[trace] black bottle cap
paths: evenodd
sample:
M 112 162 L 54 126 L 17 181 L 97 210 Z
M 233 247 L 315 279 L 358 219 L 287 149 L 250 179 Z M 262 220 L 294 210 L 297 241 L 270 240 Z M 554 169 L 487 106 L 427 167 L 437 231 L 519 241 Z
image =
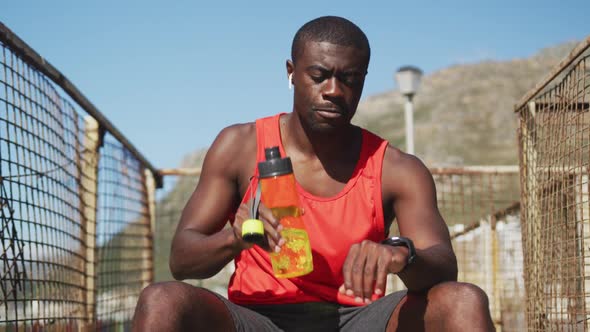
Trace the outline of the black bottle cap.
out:
M 248 233 L 242 235 L 242 239 L 246 242 L 256 244 L 262 244 L 264 239 L 264 234 L 256 233 Z
M 276 147 L 265 148 L 265 155 L 266 161 L 260 162 L 259 161 L 258 166 L 259 174 L 260 178 L 265 178 L 288 174 L 293 173 L 291 161 L 289 157 L 281 158 L 279 148 L 278 146 L 274 146 Z

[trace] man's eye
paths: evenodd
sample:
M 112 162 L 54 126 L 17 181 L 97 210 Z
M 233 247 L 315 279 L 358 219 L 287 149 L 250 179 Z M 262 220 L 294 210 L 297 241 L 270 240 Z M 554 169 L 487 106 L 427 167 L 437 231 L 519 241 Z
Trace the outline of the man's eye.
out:
M 326 78 L 323 75 L 311 75 L 312 80 L 317 83 L 323 82 L 322 81 Z
M 311 79 L 317 83 L 319 83 L 326 79 L 327 74 L 320 71 L 316 71 L 314 72 L 310 72 L 309 74 L 311 78 Z
M 343 75 L 341 78 L 341 79 L 344 84 L 352 86 L 360 83 L 361 79 L 359 76 L 360 75 Z

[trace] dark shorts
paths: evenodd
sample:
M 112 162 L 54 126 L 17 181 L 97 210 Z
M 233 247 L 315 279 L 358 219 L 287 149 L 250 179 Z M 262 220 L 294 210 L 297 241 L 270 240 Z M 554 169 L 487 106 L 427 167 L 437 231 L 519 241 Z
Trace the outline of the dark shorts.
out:
M 237 332 L 299 331 L 385 331 L 391 315 L 395 308 L 406 294 L 406 291 L 400 291 L 388 295 L 368 305 L 360 307 L 351 307 L 328 303 L 312 303 L 292 304 L 239 306 L 217 294 L 216 295 L 224 302 L 232 316 Z

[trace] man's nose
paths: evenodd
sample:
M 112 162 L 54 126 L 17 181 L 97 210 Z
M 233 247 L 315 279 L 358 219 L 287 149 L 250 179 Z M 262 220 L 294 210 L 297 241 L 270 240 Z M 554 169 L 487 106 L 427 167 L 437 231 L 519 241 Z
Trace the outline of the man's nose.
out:
M 323 92 L 324 97 L 332 98 L 341 97 L 342 97 L 343 93 L 342 87 L 341 86 L 341 82 L 335 77 L 333 76 L 326 80 Z

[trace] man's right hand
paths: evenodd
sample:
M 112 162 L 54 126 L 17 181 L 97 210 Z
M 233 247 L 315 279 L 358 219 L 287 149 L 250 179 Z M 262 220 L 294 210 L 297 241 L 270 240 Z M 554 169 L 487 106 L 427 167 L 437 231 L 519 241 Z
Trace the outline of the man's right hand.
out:
M 261 243 L 255 243 L 269 252 L 279 252 L 281 247 L 284 245 L 285 241 L 281 236 L 280 232 L 282 231 L 283 227 L 273 215 L 271 210 L 262 203 L 260 203 L 258 211 L 259 215 L 258 219 L 262 221 L 265 232 L 264 241 Z M 242 237 L 242 226 L 245 220 L 251 219 L 249 206 L 243 203 L 238 208 L 233 225 L 233 232 L 237 242 L 237 246 L 242 250 L 251 248 L 254 244 L 245 241 Z

